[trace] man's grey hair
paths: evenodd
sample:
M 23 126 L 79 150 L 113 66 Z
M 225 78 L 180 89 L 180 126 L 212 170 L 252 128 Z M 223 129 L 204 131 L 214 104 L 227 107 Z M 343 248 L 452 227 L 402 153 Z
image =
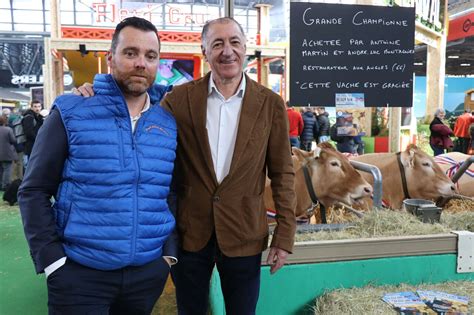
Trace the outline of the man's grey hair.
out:
M 437 108 L 439 109 L 436 109 L 435 114 L 436 118 L 437 116 L 438 118 L 441 113 L 445 114 L 445 110 L 441 108 Z
M 207 37 L 209 30 L 209 28 L 211 25 L 216 23 L 225 24 L 233 22 L 234 23 L 238 26 L 241 33 L 244 39 L 246 39 L 246 37 L 243 29 L 241 25 L 234 18 L 230 17 L 223 17 L 219 18 L 207 21 L 203 27 L 201 34 L 201 43 L 204 48 L 206 47 L 207 41 Z

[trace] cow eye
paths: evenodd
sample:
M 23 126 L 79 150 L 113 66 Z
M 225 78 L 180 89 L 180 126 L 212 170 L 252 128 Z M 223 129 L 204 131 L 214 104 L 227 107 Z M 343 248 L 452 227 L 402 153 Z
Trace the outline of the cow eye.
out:
M 423 162 L 422 165 L 426 167 L 431 167 L 431 164 L 428 162 Z
M 340 165 L 339 161 L 332 161 L 331 160 L 330 165 L 336 167 L 340 166 Z

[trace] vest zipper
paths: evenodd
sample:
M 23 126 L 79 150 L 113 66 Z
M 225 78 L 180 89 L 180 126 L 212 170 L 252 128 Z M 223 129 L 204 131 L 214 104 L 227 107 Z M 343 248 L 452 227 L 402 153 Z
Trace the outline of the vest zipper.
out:
M 136 148 L 136 137 L 138 133 L 141 118 L 140 117 L 136 123 L 135 130 L 131 133 L 132 149 L 132 153 L 134 161 L 135 171 L 135 177 L 134 186 L 135 186 L 134 201 L 133 226 L 134 228 L 132 246 L 132 252 L 131 250 L 132 255 L 131 260 L 133 262 L 136 252 L 137 233 L 138 229 L 138 186 L 140 175 L 140 167 L 138 158 L 138 154 Z
M 120 165 L 122 169 L 125 168 L 124 158 L 124 154 L 123 133 L 123 129 L 121 124 L 116 118 L 116 123 L 118 127 L 118 131 L 119 149 L 119 155 Z

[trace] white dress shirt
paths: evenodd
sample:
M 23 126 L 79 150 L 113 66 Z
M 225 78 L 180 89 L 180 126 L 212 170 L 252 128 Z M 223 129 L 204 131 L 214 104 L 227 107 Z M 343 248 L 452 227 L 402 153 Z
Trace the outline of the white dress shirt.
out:
M 241 83 L 235 94 L 226 100 L 222 94 L 218 90 L 213 80 L 213 76 L 211 72 L 208 90 L 207 108 L 206 125 L 214 169 L 218 183 L 221 183 L 224 178 L 228 175 L 230 168 L 236 141 L 242 105 L 246 84 L 245 76 L 242 77 Z

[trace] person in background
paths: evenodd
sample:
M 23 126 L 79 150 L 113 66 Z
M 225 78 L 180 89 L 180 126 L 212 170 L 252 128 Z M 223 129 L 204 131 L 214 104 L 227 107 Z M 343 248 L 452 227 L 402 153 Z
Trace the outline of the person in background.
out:
M 18 143 L 16 138 L 14 146 L 17 155 L 17 159 L 13 161 L 12 170 L 12 175 L 11 180 L 13 181 L 17 179 L 23 179 L 23 174 L 24 166 L 23 168 L 24 144 L 22 143 Z M 12 112 L 10 109 L 6 108 L 2 110 L 8 119 L 6 124 L 13 129 L 13 124 L 17 119 L 21 119 L 22 115 L 18 112 L 20 111 L 16 109 Z
M 42 109 L 42 105 L 39 101 L 33 100 L 30 105 L 30 109 L 29 109 L 24 113 L 22 122 L 23 128 L 24 133 L 26 137 L 26 141 L 24 145 L 23 167 L 26 169 L 32 150 L 34 144 L 36 139 L 37 134 L 43 123 L 43 116 L 41 116 L 40 112 Z
M 301 148 L 300 147 L 300 142 L 299 138 L 303 130 L 304 123 L 302 117 L 302 115 L 291 106 L 287 100 L 286 104 L 286 108 L 288 117 L 289 125 L 289 139 L 291 147 Z
M 13 132 L 11 128 L 7 126 L 7 118 L 5 115 L 1 115 L 0 118 L 0 190 L 4 191 L 11 182 L 12 168 L 12 162 L 18 159 L 14 146 L 16 143 L 16 139 Z
M 318 139 L 319 133 L 319 126 L 318 122 L 313 113 L 312 108 L 306 107 L 304 112 L 302 116 L 304 124 L 303 130 L 301 134 L 301 149 L 308 151 L 311 151 L 312 145 L 312 141 Z
M 72 95 L 62 95 L 55 100 L 50 114 L 38 134 L 18 197 L 25 233 L 37 273 L 46 273 L 49 314 L 126 314 L 141 315 L 150 314 L 165 285 L 172 263 L 177 255 L 177 239 L 174 234 L 175 220 L 173 213 L 175 198 L 168 198 L 174 165 L 177 133 L 176 120 L 158 104 L 167 89 L 162 86 L 153 86 L 159 62 L 160 42 L 156 27 L 149 21 L 134 16 L 121 21 L 116 27 L 107 59 L 111 74 L 100 74 L 95 76 L 96 95 L 89 98 Z M 52 195 L 55 201 L 51 204 Z
M 429 126 L 430 132 L 430 145 L 432 149 L 435 156 L 445 153 L 447 149 L 453 149 L 453 143 L 450 137 L 454 135 L 452 130 L 443 122 L 445 115 L 444 109 L 438 108 L 435 112 L 434 117 Z
M 470 141 L 470 137 L 469 130 L 470 124 L 474 122 L 474 117 L 468 108 L 463 114 L 458 117 L 455 123 L 454 130 L 454 134 L 458 139 L 460 145 L 459 149 L 461 153 L 467 154 L 468 149 Z
M 470 147 L 468 149 L 468 154 L 470 155 L 474 155 L 474 122 L 472 123 L 471 124 L 469 129 L 470 139 Z M 474 118 L 474 111 L 471 112 Z
M 326 142 L 330 140 L 330 127 L 329 114 L 325 111 L 325 107 L 316 107 L 316 117 L 318 121 L 319 127 L 319 136 L 318 143 Z
M 335 123 L 330 129 L 330 139 L 336 142 L 336 147 L 339 152 L 344 153 L 356 154 L 357 152 L 357 145 L 356 140 L 354 136 L 338 135 L 337 130 L 337 126 Z
M 9 125 L 9 119 L 11 114 L 11 110 L 8 108 L 3 108 L 2 111 L 2 117 L 3 115 L 6 119 L 6 124 Z

